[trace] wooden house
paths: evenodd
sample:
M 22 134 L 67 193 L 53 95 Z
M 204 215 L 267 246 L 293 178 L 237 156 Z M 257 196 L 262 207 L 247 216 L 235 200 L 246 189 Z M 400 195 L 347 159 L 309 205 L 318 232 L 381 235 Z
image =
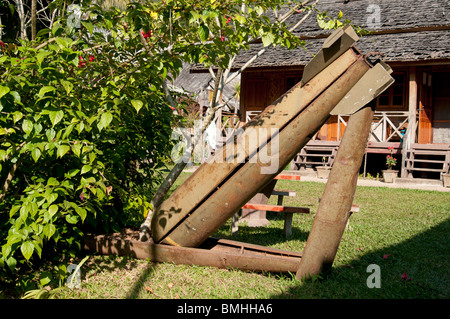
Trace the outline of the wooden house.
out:
M 392 147 L 397 160 L 397 168 L 403 178 L 425 178 L 440 179 L 442 173 L 448 171 L 450 159 L 450 2 L 446 0 L 401 1 L 391 0 L 325 0 L 319 2 L 318 9 L 327 12 L 329 16 L 337 17 L 339 11 L 354 24 L 367 30 L 371 33 L 361 37 L 355 46 L 363 53 L 374 51 L 380 51 L 383 59 L 392 67 L 395 83 L 376 99 L 376 112 L 364 162 L 361 169 L 374 175 L 384 169 L 386 155 Z M 240 120 L 245 122 L 263 110 L 301 79 L 303 68 L 312 57 L 312 53 L 317 52 L 330 32 L 319 28 L 315 16 L 311 14 L 307 21 L 299 27 L 298 35 L 307 41 L 306 50 L 302 48 L 291 50 L 276 48 L 271 48 L 241 74 L 241 91 Z M 293 160 L 290 168 L 299 170 L 321 164 L 324 157 L 328 163 L 332 164 L 339 142 L 343 135 L 348 117 L 345 113 L 331 118 Z M 242 53 L 236 60 L 234 67 L 238 68 L 262 48 L 262 43 L 256 43 L 247 51 Z M 298 19 L 298 14 L 291 18 Z

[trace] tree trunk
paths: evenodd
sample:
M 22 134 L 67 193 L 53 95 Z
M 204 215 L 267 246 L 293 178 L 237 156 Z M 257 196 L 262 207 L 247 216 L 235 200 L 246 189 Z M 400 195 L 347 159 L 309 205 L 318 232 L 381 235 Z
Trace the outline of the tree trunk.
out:
M 37 0 L 32 0 L 31 5 L 31 39 L 32 41 L 36 40 L 36 36 L 37 32 L 36 27 L 36 21 L 37 19 L 36 15 L 37 7 Z
M 23 40 L 27 40 L 25 25 L 25 17 L 23 5 L 23 1 L 21 0 L 14 0 L 16 4 L 17 8 L 17 12 L 19 17 L 20 23 L 20 38 Z

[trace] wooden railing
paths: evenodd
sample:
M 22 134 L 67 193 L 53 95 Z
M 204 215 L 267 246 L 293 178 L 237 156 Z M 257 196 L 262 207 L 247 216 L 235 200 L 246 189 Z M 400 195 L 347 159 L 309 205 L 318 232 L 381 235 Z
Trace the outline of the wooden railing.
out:
M 374 115 L 374 121 L 372 125 L 370 136 L 369 140 L 376 142 L 397 142 L 402 140 L 409 122 L 408 120 L 409 112 L 405 111 L 376 111 Z M 337 137 L 342 137 L 341 130 L 342 124 L 345 128 L 347 125 L 348 115 L 338 115 L 338 123 L 337 127 L 338 131 Z

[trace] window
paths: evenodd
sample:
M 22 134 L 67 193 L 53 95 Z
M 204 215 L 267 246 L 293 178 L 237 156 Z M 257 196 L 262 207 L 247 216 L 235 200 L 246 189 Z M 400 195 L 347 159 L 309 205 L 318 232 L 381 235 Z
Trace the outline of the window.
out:
M 395 81 L 388 89 L 378 96 L 377 101 L 377 110 L 403 110 L 407 109 L 407 92 L 406 88 L 407 80 L 407 74 L 406 70 L 401 72 L 394 72 L 392 75 Z

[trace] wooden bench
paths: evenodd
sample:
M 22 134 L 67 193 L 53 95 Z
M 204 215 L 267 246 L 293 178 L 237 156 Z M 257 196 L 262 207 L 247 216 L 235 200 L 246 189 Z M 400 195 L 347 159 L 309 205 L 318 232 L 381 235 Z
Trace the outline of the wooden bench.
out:
M 267 212 L 284 213 L 284 232 L 286 239 L 292 235 L 292 222 L 294 213 L 302 213 L 309 214 L 311 209 L 303 207 L 297 207 L 277 205 L 261 204 L 247 204 L 243 206 L 243 208 L 263 210 Z M 238 232 L 239 214 L 234 214 L 232 222 L 232 235 L 236 234 Z
M 242 209 L 249 209 L 268 212 L 283 213 L 284 215 L 284 231 L 286 238 L 290 237 L 292 234 L 292 222 L 294 213 L 310 213 L 309 208 L 301 207 L 283 206 L 283 198 L 286 196 L 296 196 L 296 192 L 288 190 L 272 190 L 271 195 L 277 196 L 277 205 L 273 205 L 260 203 L 248 203 L 243 206 Z M 277 180 L 281 179 L 286 180 L 301 180 L 301 175 L 279 174 L 273 179 Z M 240 213 L 236 213 L 233 217 L 232 224 L 232 234 L 236 234 L 238 232 L 239 214 Z

